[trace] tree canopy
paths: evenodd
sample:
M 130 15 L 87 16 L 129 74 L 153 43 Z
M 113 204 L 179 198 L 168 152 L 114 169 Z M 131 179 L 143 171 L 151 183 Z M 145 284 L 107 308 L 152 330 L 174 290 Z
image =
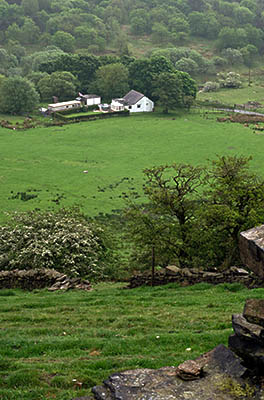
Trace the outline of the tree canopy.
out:
M 74 75 L 69 72 L 65 71 L 58 71 L 51 74 L 47 74 L 42 78 L 38 82 L 37 87 L 40 93 L 42 99 L 50 100 L 51 102 L 52 96 L 57 96 L 61 101 L 71 99 L 76 97 L 77 87 L 77 80 Z
M 126 216 L 129 220 L 128 226 L 131 233 L 131 240 L 136 243 L 137 255 L 132 255 L 139 263 L 150 265 L 154 246 L 155 250 L 155 262 L 159 265 L 168 265 L 168 263 L 174 263 L 180 266 L 210 267 L 226 268 L 232 265 L 240 263 L 238 247 L 238 240 L 240 232 L 263 222 L 264 214 L 264 181 L 251 172 L 249 168 L 250 157 L 236 156 L 222 156 L 212 161 L 208 167 L 179 164 L 162 165 L 144 170 L 145 180 L 143 189 L 148 202 L 138 205 L 131 197 Z
M 1 112 L 9 114 L 21 114 L 25 113 L 30 112 L 38 105 L 39 101 L 39 96 L 32 82 L 24 78 L 17 76 L 13 77 L 5 78 L 1 80 L 0 91 L 0 108 Z
M 226 47 L 228 38 L 232 38 L 229 34 L 233 32 L 233 39 L 229 46 L 236 47 L 244 39 L 243 45 L 254 44 L 260 51 L 263 45 L 263 4 L 258 0 L 244 0 L 240 2 L 233 0 L 228 2 L 223 0 L 191 0 L 187 1 L 177 0 L 147 1 L 140 3 L 130 0 L 111 1 L 107 0 L 87 0 L 69 1 L 33 0 L 11 1 L 0 0 L 0 40 L 3 44 L 10 39 L 30 45 L 40 45 L 49 34 L 51 41 L 58 42 L 63 46 L 61 39 L 63 31 L 67 36 L 67 46 L 73 47 L 73 51 L 85 48 L 92 52 L 96 53 L 104 51 L 106 47 L 114 46 L 116 51 L 120 45 L 116 39 L 124 34 L 124 25 L 133 36 L 140 37 L 148 34 L 154 45 L 162 46 L 167 44 L 180 45 L 196 36 L 204 37 L 210 40 L 220 39 L 222 49 Z M 55 36 L 60 31 L 59 39 Z M 29 29 L 33 34 L 29 36 Z
M 128 70 L 123 64 L 119 63 L 113 63 L 115 64 L 110 64 L 102 66 L 97 70 L 94 85 L 95 91 L 96 89 L 106 101 L 111 101 L 112 97 L 113 98 L 123 97 L 129 89 L 128 80 Z
M 168 113 L 170 109 L 174 109 L 184 107 L 189 107 L 191 103 L 191 100 L 194 100 L 196 96 L 196 87 L 195 83 L 188 74 L 182 72 L 176 71 L 172 73 L 164 72 L 156 76 L 154 82 L 154 89 L 153 94 L 163 109 L 163 113 Z

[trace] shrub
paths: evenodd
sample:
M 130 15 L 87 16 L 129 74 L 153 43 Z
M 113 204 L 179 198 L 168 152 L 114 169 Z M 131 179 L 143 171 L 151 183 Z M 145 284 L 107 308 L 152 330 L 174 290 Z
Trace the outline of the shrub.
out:
M 226 74 L 222 72 L 217 74 L 218 81 L 220 85 L 220 87 L 225 88 L 240 88 L 242 85 L 241 77 L 240 74 L 234 72 L 230 72 L 226 73 Z
M 90 222 L 76 209 L 61 209 L 58 211 L 32 211 L 28 212 L 11 214 L 8 222 L 4 225 L 0 226 L 0 268 L 4 270 L 42 268 L 53 268 L 58 271 L 66 274 L 71 277 L 84 277 L 93 280 L 99 280 L 107 277 L 107 268 L 105 264 L 106 259 L 109 258 L 110 252 L 105 244 L 105 238 L 103 230 L 96 225 Z
M 203 92 L 206 92 L 215 91 L 219 90 L 220 86 L 221 85 L 217 82 L 215 82 L 209 81 L 205 83 L 203 88 Z

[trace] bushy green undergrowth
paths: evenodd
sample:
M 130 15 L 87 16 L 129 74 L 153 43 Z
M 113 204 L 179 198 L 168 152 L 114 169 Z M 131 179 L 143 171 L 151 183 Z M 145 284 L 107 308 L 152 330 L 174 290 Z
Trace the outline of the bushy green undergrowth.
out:
M 28 293 L 20 290 L 0 291 L 0 318 L 1 322 L 0 337 L 0 399 L 5 400 L 15 399 L 28 400 L 52 399 L 65 400 L 75 397 L 87 396 L 92 386 L 100 383 L 113 372 L 136 368 L 157 368 L 168 365 L 177 365 L 187 359 L 192 359 L 222 343 L 226 345 L 228 337 L 232 332 L 231 323 L 231 314 L 242 312 L 245 299 L 249 297 L 262 298 L 264 294 L 264 289 L 249 290 L 237 285 L 222 285 L 214 286 L 203 283 L 197 285 L 183 288 L 173 284 L 161 287 L 144 287 L 126 291 L 121 284 L 99 284 L 90 292 L 75 291 L 51 293 L 45 290 Z M 76 387 L 74 379 L 83 384 Z

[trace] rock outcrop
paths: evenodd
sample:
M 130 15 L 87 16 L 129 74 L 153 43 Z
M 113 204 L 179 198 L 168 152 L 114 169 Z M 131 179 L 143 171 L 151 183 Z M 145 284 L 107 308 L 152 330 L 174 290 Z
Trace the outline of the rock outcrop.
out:
M 92 392 L 95 400 L 239 400 L 264 400 L 264 334 L 264 300 L 250 299 L 246 301 L 243 314 L 233 314 L 232 321 L 235 334 L 230 336 L 228 348 L 221 344 L 209 352 L 204 354 L 195 360 L 187 360 L 177 367 L 164 367 L 156 370 L 148 369 L 136 369 L 112 374 L 102 385 L 93 388 Z M 92 400 L 92 397 L 81 397 L 72 400 Z
M 16 269 L 9 271 L 0 271 L 0 289 L 4 289 L 17 288 L 28 290 L 47 288 L 51 291 L 60 290 L 76 289 L 89 290 L 91 289 L 91 285 L 88 281 L 82 280 L 79 278 L 70 278 L 63 274 L 58 272 L 53 269 L 43 269 L 21 270 Z
M 253 370 L 255 375 L 260 376 L 264 375 L 264 300 L 260 299 L 247 299 L 244 309 L 243 314 L 233 315 L 232 320 L 233 327 L 235 334 L 229 337 L 229 348 L 241 357 L 249 368 Z
M 232 351 L 223 345 L 219 345 L 210 352 L 205 354 L 195 361 L 187 361 L 177 367 L 166 367 L 155 370 L 147 369 L 140 369 L 127 371 L 113 374 L 106 380 L 102 386 L 94 387 L 92 391 L 96 400 L 186 400 L 233 400 L 238 398 L 243 399 L 250 398 L 252 399 L 261 392 L 247 379 L 247 369 L 243 364 L 242 360 Z
M 239 240 L 240 257 L 243 263 L 251 270 L 262 280 L 264 277 L 264 225 L 260 225 L 262 226 L 255 227 L 246 231 L 241 232 Z

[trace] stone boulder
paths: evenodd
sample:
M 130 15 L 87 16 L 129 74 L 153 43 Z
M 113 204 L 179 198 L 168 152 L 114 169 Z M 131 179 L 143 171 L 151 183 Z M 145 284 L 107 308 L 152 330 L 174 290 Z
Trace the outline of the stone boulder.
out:
M 229 348 L 243 359 L 245 365 L 252 369 L 257 376 L 262 376 L 264 369 L 264 299 L 248 299 L 245 304 L 243 313 L 242 315 L 238 314 L 233 315 L 232 319 L 232 323 L 235 334 L 229 337 Z
M 240 233 L 239 244 L 240 256 L 243 263 L 260 278 L 263 279 L 264 277 L 264 225 L 262 225 Z
M 244 307 L 243 314 L 246 319 L 251 323 L 255 323 L 263 327 L 264 327 L 264 299 L 247 299 L 247 300 Z
M 150 369 L 137 369 L 114 373 L 99 386 L 93 387 L 92 392 L 96 400 L 239 400 L 264 400 L 264 337 L 263 333 L 264 311 L 264 299 L 247 299 L 243 314 L 234 314 L 231 319 L 235 334 L 230 336 L 228 348 L 221 344 L 209 352 L 204 354 L 195 360 L 187 360 L 177 367 L 173 366 L 165 367 L 156 370 Z M 90 397 L 74 398 L 73 400 L 90 400 Z
M 166 367 L 155 370 L 149 369 L 144 369 L 130 370 L 113 374 L 106 380 L 102 386 L 96 386 L 92 390 L 96 400 L 182 400 L 186 399 L 191 400 L 232 400 L 236 399 L 233 392 L 234 388 L 239 388 L 240 393 L 246 393 L 244 386 L 244 377 L 247 370 L 242 364 L 242 360 L 231 351 L 223 345 L 219 345 L 213 350 L 205 354 L 194 361 L 187 361 L 177 367 Z M 248 386 L 247 389 L 251 394 L 255 392 L 254 387 Z

